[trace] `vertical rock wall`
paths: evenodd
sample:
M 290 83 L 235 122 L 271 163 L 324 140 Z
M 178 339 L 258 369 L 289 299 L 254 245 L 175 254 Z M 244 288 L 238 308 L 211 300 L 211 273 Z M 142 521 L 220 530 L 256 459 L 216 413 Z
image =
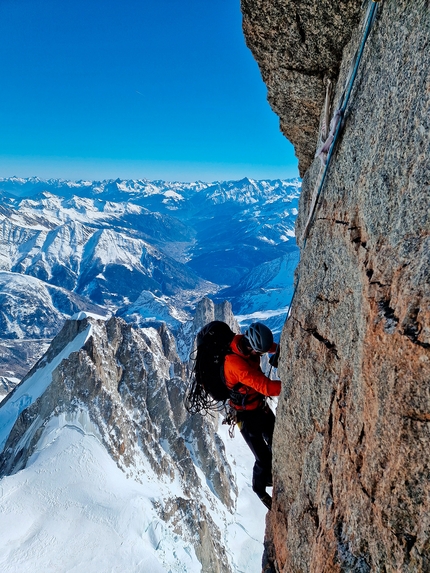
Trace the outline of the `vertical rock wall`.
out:
M 274 444 L 274 510 L 268 514 L 265 562 L 268 571 L 321 573 L 338 572 L 430 572 L 430 81 L 430 6 L 428 1 L 385 0 L 379 3 L 378 16 L 367 43 L 345 119 L 345 125 L 332 160 L 317 216 L 305 246 L 301 243 L 300 279 L 292 314 L 283 331 L 280 373 L 284 386 L 279 402 Z M 269 16 L 275 8 L 288 15 L 284 22 L 305 22 L 308 27 L 299 41 L 308 61 L 318 61 L 318 30 L 324 30 L 328 19 L 345 18 L 347 31 L 356 20 L 362 2 L 319 3 L 282 0 L 244 1 L 244 29 L 271 93 L 275 90 L 295 92 L 295 80 L 292 75 L 279 84 L 273 62 L 281 62 L 283 43 L 293 50 L 294 40 L 291 30 Z M 356 24 L 348 44 L 341 45 L 346 37 L 331 35 L 331 42 L 339 41 L 337 54 L 343 51 L 333 102 L 335 108 L 361 34 L 361 23 Z M 305 174 L 297 230 L 300 238 L 308 213 L 310 200 L 320 164 L 314 161 Z M 301 126 L 283 110 L 280 119 L 290 123 L 287 134 Z M 259 33 L 261 38 L 284 36 L 271 44 L 252 45 Z M 296 150 L 303 166 L 310 156 L 301 150 L 299 138 Z M 314 149 L 319 135 L 313 130 L 308 139 Z M 318 104 L 321 110 L 324 94 L 320 84 Z M 315 86 L 310 78 L 308 90 L 312 95 Z

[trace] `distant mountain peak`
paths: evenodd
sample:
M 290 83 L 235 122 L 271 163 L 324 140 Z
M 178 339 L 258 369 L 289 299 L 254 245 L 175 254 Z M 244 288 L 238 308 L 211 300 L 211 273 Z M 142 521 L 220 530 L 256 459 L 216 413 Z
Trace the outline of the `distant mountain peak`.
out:
M 73 309 L 63 301 L 80 295 L 79 308 L 84 308 L 86 300 L 139 325 L 167 323 L 175 330 L 188 319 L 201 297 L 215 295 L 220 289 L 237 284 L 251 271 L 262 278 L 257 270 L 261 264 L 284 257 L 297 249 L 294 240 L 294 225 L 300 190 L 296 180 L 256 180 L 246 177 L 238 181 L 177 183 L 119 178 L 96 182 L 12 178 L 0 180 L 0 270 L 19 276 L 27 283 L 27 303 L 23 303 L 12 330 L 7 320 L 19 308 L 12 303 L 5 306 L 3 334 L 0 338 L 34 339 L 34 333 L 42 330 L 52 333 Z M 243 315 L 262 310 L 255 305 L 272 297 L 269 290 L 264 296 L 258 295 L 259 284 L 253 284 L 252 300 L 248 297 L 243 308 L 234 307 Z M 16 345 L 12 353 L 7 351 L 11 365 L 0 370 L 0 375 L 10 376 L 9 371 L 21 373 L 26 361 Z M 56 309 L 47 314 L 57 317 L 53 328 L 46 330 L 45 309 Z M 36 288 L 32 279 L 38 280 L 44 296 L 32 296 Z M 284 291 L 282 285 L 277 286 L 276 301 L 280 300 Z M 9 300 L 12 293 L 2 286 L 3 296 Z M 34 319 L 30 325 L 25 319 L 26 310 Z M 235 289 L 231 301 L 242 300 Z M 63 294 L 51 287 L 64 288 Z M 292 277 L 284 284 L 289 288 Z

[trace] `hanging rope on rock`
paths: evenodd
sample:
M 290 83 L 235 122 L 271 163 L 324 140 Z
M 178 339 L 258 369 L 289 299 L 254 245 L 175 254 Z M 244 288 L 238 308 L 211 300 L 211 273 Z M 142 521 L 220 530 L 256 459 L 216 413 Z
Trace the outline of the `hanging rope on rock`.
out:
M 368 37 L 377 12 L 377 2 L 374 0 L 370 0 L 363 28 L 363 32 L 361 41 L 352 61 L 342 94 L 330 124 L 330 132 L 327 138 L 317 152 L 315 157 L 319 157 L 321 161 L 321 168 L 314 188 L 308 218 L 302 234 L 303 248 L 305 247 L 310 228 L 313 222 L 314 216 L 317 209 L 318 201 L 323 188 L 326 176 L 338 137 L 342 127 L 342 121 L 347 107 L 357 74 L 358 69 L 364 49 L 366 41 Z M 328 102 L 327 91 L 325 108 L 327 109 Z
M 329 114 L 332 84 L 330 80 L 327 81 L 323 123 L 322 124 L 321 137 L 323 142 L 317 151 L 315 157 L 319 157 L 321 161 L 321 167 L 315 184 L 309 211 L 308 218 L 301 237 L 302 241 L 302 248 L 305 248 L 309 232 L 313 222 L 318 205 L 318 201 L 321 195 L 329 166 L 342 126 L 342 121 L 350 98 L 365 45 L 377 13 L 377 4 L 381 0 L 364 0 L 362 8 L 368 3 L 367 13 L 364 20 L 362 38 L 358 48 L 351 63 L 350 69 L 346 79 L 344 88 L 339 100 L 337 108 L 330 123 L 330 130 L 327 135 L 327 127 Z M 301 275 L 297 274 L 293 293 L 287 314 L 286 321 L 289 319 Z

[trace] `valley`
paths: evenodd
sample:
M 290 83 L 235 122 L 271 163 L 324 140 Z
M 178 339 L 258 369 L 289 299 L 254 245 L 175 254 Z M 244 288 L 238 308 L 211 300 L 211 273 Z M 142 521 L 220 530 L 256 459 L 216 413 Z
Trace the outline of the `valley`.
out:
M 244 326 L 258 315 L 279 335 L 287 310 L 285 302 L 291 298 L 294 270 L 298 260 L 294 229 L 301 181 L 257 181 L 249 179 L 211 183 L 173 183 L 141 180 L 92 182 L 9 178 L 0 180 L 0 373 L 6 384 L 19 377 L 46 351 L 46 341 L 54 337 L 66 319 L 83 310 L 102 316 L 117 315 L 139 327 L 166 324 L 175 332 L 192 317 L 197 302 L 208 295 L 218 302 L 228 300 Z M 24 358 L 22 340 L 30 340 Z

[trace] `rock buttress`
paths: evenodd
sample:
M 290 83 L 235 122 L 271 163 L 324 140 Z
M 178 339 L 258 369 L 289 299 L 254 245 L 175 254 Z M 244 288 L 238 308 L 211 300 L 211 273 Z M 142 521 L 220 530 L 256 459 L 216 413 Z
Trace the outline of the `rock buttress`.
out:
M 274 437 L 274 509 L 268 514 L 265 561 L 268 570 L 292 573 L 369 572 L 430 572 L 430 223 L 429 218 L 430 178 L 430 5 L 424 0 L 413 2 L 398 0 L 379 3 L 378 17 L 368 40 L 347 112 L 344 129 L 336 147 L 317 215 L 305 247 L 301 244 L 300 280 L 292 314 L 282 333 L 280 374 L 283 382 Z M 285 34 L 284 28 L 268 19 L 267 10 L 255 11 L 260 4 L 281 10 L 291 20 L 309 21 L 316 34 L 328 8 L 323 1 L 319 12 L 311 13 L 312 2 L 242 2 L 246 8 L 254 4 L 252 19 L 275 36 Z M 296 235 L 301 237 L 319 165 L 314 161 L 304 178 Z M 362 31 L 358 24 L 344 50 L 334 101 L 335 107 Z M 280 38 L 274 44 L 266 43 L 266 61 L 281 62 Z M 264 79 L 277 71 L 262 59 Z M 290 123 L 289 130 L 301 130 L 300 121 L 280 118 Z M 294 77 L 285 79 L 286 91 L 295 90 Z M 353 9 L 345 24 L 348 30 L 355 17 Z M 360 7 L 360 2 L 344 2 L 343 6 Z M 317 142 L 314 135 L 307 140 L 311 148 Z
M 342 51 L 359 19 L 361 2 L 354 0 L 309 0 L 302 2 L 295 0 L 241 0 L 243 19 L 243 29 L 247 43 L 259 65 L 263 79 L 268 89 L 268 100 L 273 110 L 280 117 L 280 130 L 293 143 L 299 162 L 299 170 L 302 177 L 312 162 L 317 142 L 320 114 L 324 101 L 324 83 L 327 79 L 336 80 L 342 59 Z

